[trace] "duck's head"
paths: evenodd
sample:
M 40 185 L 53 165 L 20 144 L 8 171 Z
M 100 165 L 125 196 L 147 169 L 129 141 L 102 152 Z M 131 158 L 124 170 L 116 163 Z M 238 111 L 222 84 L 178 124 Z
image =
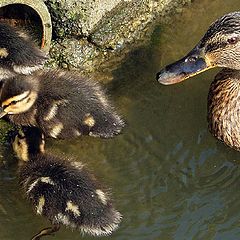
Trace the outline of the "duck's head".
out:
M 33 127 L 25 127 L 20 130 L 19 130 L 17 135 L 16 135 L 14 140 L 12 144 L 13 149 L 18 158 L 19 159 L 23 161 L 29 161 L 30 157 L 39 154 L 44 153 L 45 144 L 44 137 L 40 129 Z
M 2 108 L 2 112 L 0 112 L 0 118 L 8 114 L 18 114 L 23 113 L 29 110 L 35 102 L 37 98 L 38 92 L 38 82 L 31 76 L 18 75 L 18 76 L 11 78 L 8 79 L 0 82 L 0 103 Z
M 47 59 L 46 54 L 41 51 L 26 34 L 22 32 L 15 28 L 3 23 L 0 23 L 0 79 L 12 76 L 16 74 L 29 74 L 37 69 L 42 68 L 44 63 Z
M 157 80 L 164 85 L 168 85 L 180 82 L 188 78 L 206 70 L 210 68 L 217 67 L 224 67 L 233 69 L 240 70 L 240 12 L 234 12 L 225 15 L 213 23 L 209 28 L 206 33 L 200 41 L 186 56 L 174 63 L 167 66 L 158 73 L 157 74 Z

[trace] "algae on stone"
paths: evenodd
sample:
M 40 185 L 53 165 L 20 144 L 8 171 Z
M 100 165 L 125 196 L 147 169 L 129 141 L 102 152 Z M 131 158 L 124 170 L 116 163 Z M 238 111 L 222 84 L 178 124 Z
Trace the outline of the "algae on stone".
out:
M 1 144 L 5 142 L 6 142 L 7 138 L 9 132 L 15 128 L 10 124 L 3 120 L 0 120 L 0 130 L 1 128 L 0 135 L 0 142 Z
M 106 67 L 110 66 L 108 63 L 115 59 L 120 59 L 124 57 L 127 52 L 131 49 L 147 40 L 150 35 L 152 27 L 157 20 L 164 20 L 168 18 L 170 14 L 180 12 L 183 6 L 192 1 L 190 0 L 90 0 L 44 0 L 48 7 L 52 17 L 54 34 L 50 53 L 51 59 L 48 64 L 55 67 L 58 66 L 69 69 L 79 69 L 86 74 L 101 71 Z

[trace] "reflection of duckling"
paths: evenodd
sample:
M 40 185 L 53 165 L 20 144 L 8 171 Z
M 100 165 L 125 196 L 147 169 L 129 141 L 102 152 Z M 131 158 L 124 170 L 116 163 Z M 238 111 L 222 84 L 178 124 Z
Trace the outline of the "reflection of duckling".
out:
M 239 108 L 240 82 L 240 12 L 232 12 L 221 17 L 212 24 L 198 44 L 182 59 L 166 67 L 156 75 L 159 82 L 166 85 L 180 82 L 188 78 L 204 71 L 210 68 L 217 67 L 226 67 L 219 73 L 218 73 L 211 85 L 208 97 L 208 116 L 209 128 L 212 134 L 229 146 L 240 151 L 240 119 Z
M 16 74 L 29 74 L 34 71 L 42 67 L 46 59 L 43 52 L 34 45 L 30 39 L 25 34 L 14 28 L 6 24 L 0 23 L 0 79 L 10 77 Z
M 44 229 L 32 239 L 38 240 L 42 235 L 48 235 L 58 230 L 60 225 L 64 225 L 74 229 L 78 229 L 93 236 L 108 235 L 117 228 L 121 220 L 121 214 L 114 209 L 108 194 L 103 190 L 101 185 L 96 180 L 94 176 L 90 174 L 80 162 L 71 162 L 67 159 L 65 159 L 44 153 L 44 141 L 41 137 L 41 132 L 36 128 L 27 128 L 17 135 L 13 143 L 13 148 L 20 160 L 27 161 L 20 168 L 20 183 L 28 198 L 34 207 L 36 213 L 44 216 L 52 223 L 53 227 Z
M 124 124 L 106 98 L 105 94 L 98 83 L 81 77 L 74 73 L 53 70 L 45 71 L 41 71 L 27 76 L 21 75 L 5 80 L 0 93 L 0 99 L 2 106 L 4 112 L 1 113 L 1 117 L 7 114 L 9 119 L 16 125 L 35 126 L 41 128 L 45 135 L 55 138 L 65 138 L 78 136 L 84 134 L 106 138 L 112 137 L 120 132 Z

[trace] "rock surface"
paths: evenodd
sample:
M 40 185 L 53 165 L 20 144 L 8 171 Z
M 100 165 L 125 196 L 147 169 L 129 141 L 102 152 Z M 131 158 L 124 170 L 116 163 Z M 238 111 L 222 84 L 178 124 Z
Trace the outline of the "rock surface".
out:
M 69 69 L 81 69 L 82 72 L 88 73 L 92 73 L 97 70 L 101 71 L 101 69 L 117 55 L 123 57 L 131 49 L 136 45 L 143 44 L 143 40 L 147 39 L 146 35 L 150 35 L 152 27 L 156 19 L 164 20 L 169 17 L 170 13 L 175 13 L 181 11 L 183 6 L 192 1 L 190 0 L 90 0 L 44 0 L 51 14 L 53 25 L 53 36 L 52 47 L 50 53 L 51 59 L 48 64 L 54 67 L 58 66 Z

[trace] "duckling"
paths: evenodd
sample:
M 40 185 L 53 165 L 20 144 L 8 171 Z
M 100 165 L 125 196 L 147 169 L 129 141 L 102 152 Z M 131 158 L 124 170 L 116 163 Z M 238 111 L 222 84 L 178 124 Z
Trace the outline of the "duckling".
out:
M 86 168 L 81 162 L 73 162 L 68 159 L 45 153 L 45 145 L 44 138 L 41 132 L 38 128 L 23 128 L 15 138 L 12 145 L 15 153 L 22 163 L 19 172 L 19 178 L 20 184 L 27 198 L 31 203 L 36 214 L 46 217 L 51 223 L 53 227 L 47 228 L 42 230 L 31 239 L 36 240 L 40 239 L 42 236 L 51 234 L 59 230 L 60 226 L 63 225 L 75 230 L 79 230 L 83 233 L 86 233 L 94 236 L 109 235 L 117 229 L 122 217 L 120 213 L 113 207 L 109 194 L 90 172 Z
M 209 28 L 206 33 L 197 45 L 183 58 L 174 63 L 167 66 L 157 74 L 157 80 L 162 84 L 167 85 L 177 83 L 213 67 L 225 67 L 222 71 L 218 73 L 211 85 L 208 97 L 208 119 L 210 132 L 217 138 L 222 141 L 227 145 L 239 151 L 240 151 L 240 115 L 239 111 L 240 95 L 240 12 L 233 12 L 223 16 L 214 22 Z
M 3 109 L 0 117 L 7 115 L 10 121 L 17 125 L 39 127 L 46 136 L 54 138 L 70 138 L 82 135 L 87 135 L 105 138 L 109 138 L 119 133 L 124 126 L 124 122 L 118 115 L 110 104 L 104 92 L 101 87 L 97 82 L 82 78 L 77 72 L 68 72 L 57 70 L 49 70 L 47 71 L 39 71 L 27 76 L 23 75 L 19 75 L 8 79 L 2 83 L 2 87 L 0 93 L 0 103 Z
M 29 74 L 36 70 L 37 70 L 43 67 L 43 65 L 47 58 L 45 54 L 36 46 L 32 42 L 29 36 L 25 33 L 9 25 L 0 22 L 0 80 L 4 78 L 8 78 L 17 74 Z

